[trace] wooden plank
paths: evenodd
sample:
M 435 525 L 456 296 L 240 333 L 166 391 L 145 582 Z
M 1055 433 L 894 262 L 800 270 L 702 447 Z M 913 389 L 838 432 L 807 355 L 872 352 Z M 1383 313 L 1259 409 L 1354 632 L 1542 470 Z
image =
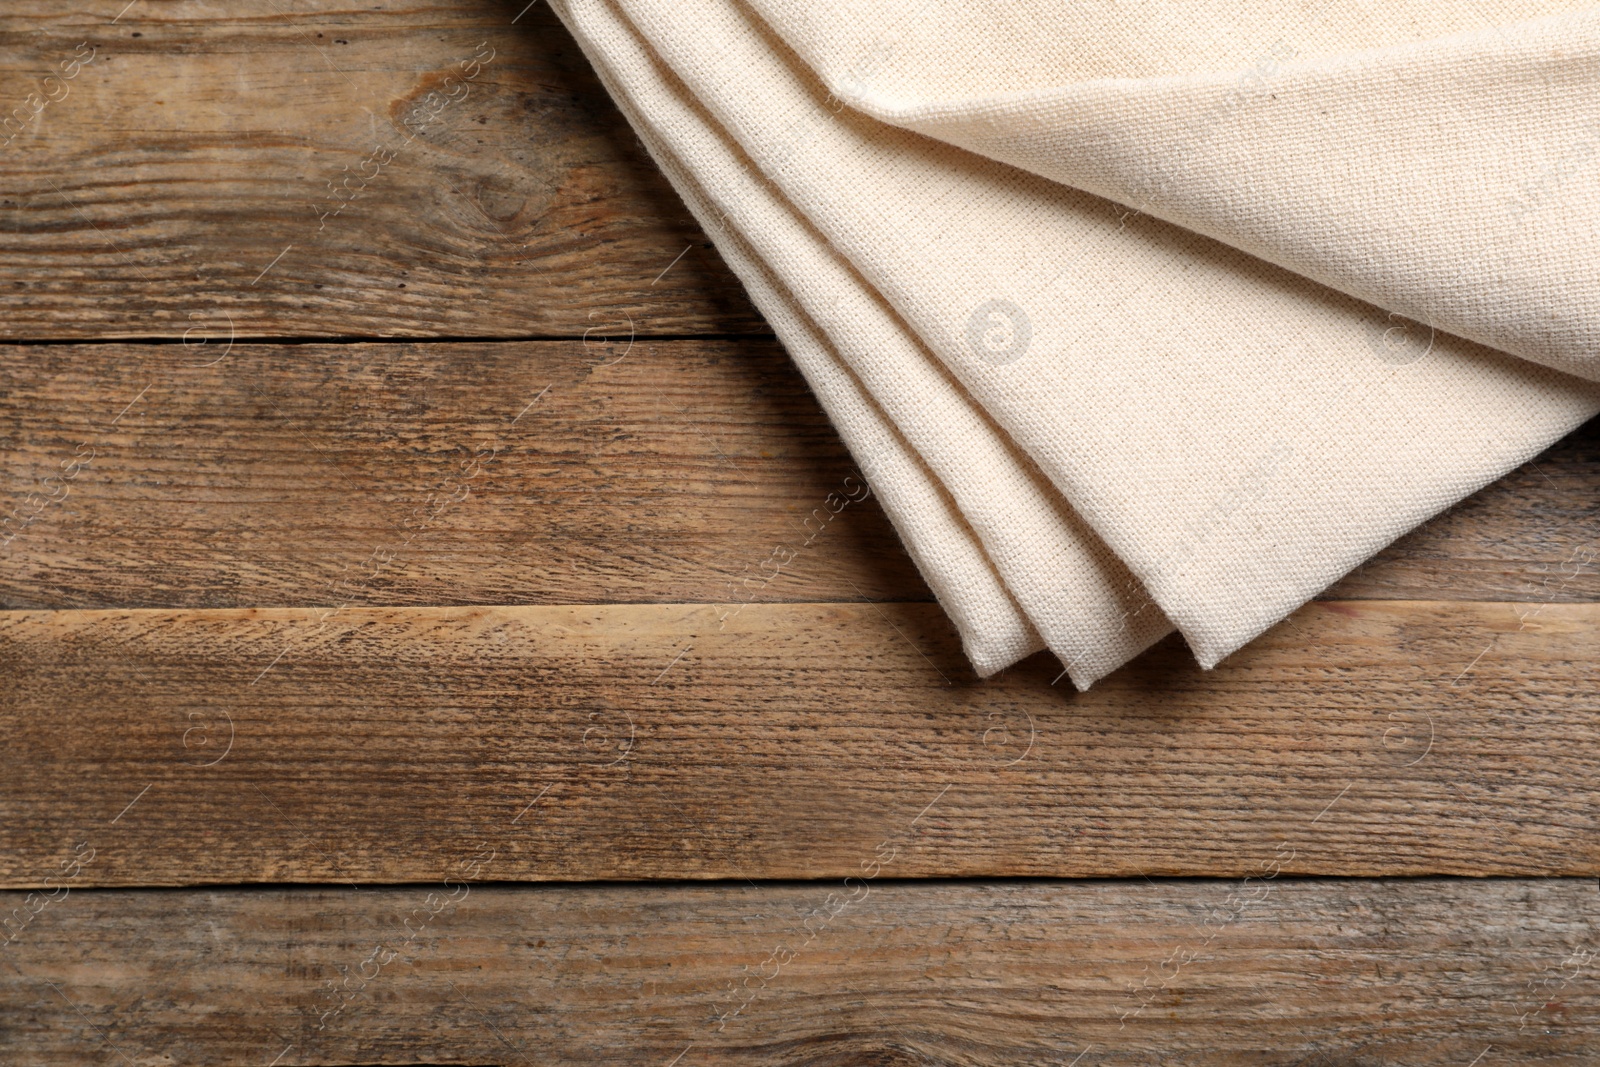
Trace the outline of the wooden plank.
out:
M 843 877 L 881 839 L 900 841 L 899 877 L 1241 875 L 1280 855 L 1293 874 L 1600 874 L 1600 840 L 1594 833 L 1600 714 L 1593 641 L 1600 605 L 1373 602 L 1316 602 L 1212 672 L 1201 672 L 1175 640 L 1078 697 L 1049 684 L 1059 671 L 1042 655 L 988 683 L 967 675 L 949 626 L 934 604 L 156 610 L 0 613 L 0 661 L 9 665 L 0 723 L 7 740 L 0 779 L 0 878 L 7 887 L 38 886 L 79 843 L 97 852 L 84 885 L 167 885 L 266 881 L 371 882 L 427 880 L 479 839 L 498 849 L 497 877 L 532 880 Z
M 0 56 L 8 73 L 0 110 L 12 123 L 0 131 L 0 277 L 0 338 L 383 336 L 555 336 L 770 332 L 610 103 L 574 43 L 544 6 L 469 0 L 444 5 L 401 2 L 355 8 L 322 0 L 261 4 L 47 0 L 0 11 Z
M 0 520 L 0 604 L 8 607 L 219 606 L 715 601 L 733 595 L 781 543 L 796 550 L 790 566 L 750 596 L 785 600 L 929 599 L 929 594 L 874 499 L 833 514 L 824 504 L 856 470 L 837 436 L 775 342 L 433 344 L 237 346 L 213 366 L 180 345 L 0 347 L 0 374 L 11 387 L 0 405 L 0 474 L 7 498 Z
M 1600 1058 L 1600 943 L 1593 880 L 1384 881 L 1265 878 L 1251 881 L 923 884 L 890 881 L 892 862 L 847 884 L 508 887 L 474 883 L 497 877 L 499 855 L 467 853 L 449 884 L 364 890 L 73 891 L 43 908 L 5 951 L 12 967 L 0 968 L 0 1016 L 9 1057 L 30 1063 L 479 1064 L 913 1064 L 1219 1067 L 1223 1065 L 1583 1065 Z M 27 907 L 19 894 L 4 895 L 0 908 Z
M 874 502 L 841 513 L 821 537 L 805 521 L 854 470 L 848 456 L 779 346 L 760 340 L 599 343 L 578 342 L 266 346 L 98 345 L 0 346 L 0 488 L 0 607 L 29 608 L 288 606 L 331 603 L 353 590 L 364 604 L 703 602 L 717 599 L 786 543 L 799 557 L 759 598 L 790 601 L 925 600 L 930 596 Z M 1538 460 L 1406 538 L 1336 587 L 1333 597 L 1600 601 L 1600 421 L 1577 432 Z M 430 500 L 481 448 L 492 457 L 460 491 L 468 495 L 433 516 Z M 369 581 L 359 578 L 374 553 L 394 555 Z
M 1327 591 L 1326 597 L 1352 599 L 1372 598 L 1421 599 L 1459 596 L 1469 600 L 1600 601 L 1600 419 L 1594 419 L 1521 468 L 1463 501 L 1385 549 Z

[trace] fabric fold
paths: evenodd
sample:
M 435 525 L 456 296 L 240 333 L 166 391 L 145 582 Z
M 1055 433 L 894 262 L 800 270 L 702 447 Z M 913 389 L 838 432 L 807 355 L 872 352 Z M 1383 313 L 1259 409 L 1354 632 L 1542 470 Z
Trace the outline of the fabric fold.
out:
M 1042 641 L 1011 598 L 965 520 L 923 464 L 847 370 L 824 335 L 812 323 L 781 282 L 752 251 L 741 233 L 726 222 L 697 180 L 680 161 L 669 140 L 636 102 L 636 95 L 659 87 L 649 58 L 621 22 L 603 18 L 569 23 L 606 87 L 676 191 L 707 232 L 716 234 L 720 250 L 797 364 L 825 412 L 836 426 L 923 576 L 949 614 L 962 639 L 964 651 L 981 677 L 990 675 L 1045 647 Z
M 1122 563 L 1070 509 L 1028 459 L 1008 441 L 876 295 L 752 166 L 615 13 L 601 8 L 580 21 L 587 39 L 598 44 L 636 128 L 650 133 L 657 158 L 690 202 L 705 203 L 707 231 L 735 243 L 773 273 L 796 280 L 785 292 L 808 323 L 821 326 L 831 351 L 850 371 L 948 493 L 1020 607 L 1079 688 L 1086 688 L 1173 629 Z M 700 179 L 688 179 L 683 158 L 694 158 Z M 803 370 L 809 360 L 796 353 Z
M 1499 5 L 1502 16 L 1559 9 L 1560 15 L 1486 26 L 1476 7 L 1435 6 L 1431 29 L 1461 29 L 1431 40 L 1408 40 L 1407 5 L 1388 9 L 1377 25 L 1365 8 L 1352 26 L 1347 5 L 1335 6 L 1325 21 L 1362 48 L 1311 55 L 1304 29 L 1268 37 L 1240 11 L 1213 10 L 1209 17 L 1235 30 L 1235 42 L 1202 71 L 1139 77 L 1103 75 L 1058 85 L 1063 69 L 1045 48 L 1021 48 L 1002 59 L 955 32 L 906 40 L 899 27 L 912 0 L 887 5 L 856 0 L 753 0 L 790 42 L 798 41 L 834 96 L 874 117 L 1148 212 L 1423 324 L 1589 379 L 1600 378 L 1600 8 L 1563 3 Z M 1137 57 L 1101 55 L 1087 70 L 1138 70 L 1147 65 Z M 1022 2 L 1011 13 L 1047 16 L 1048 8 Z M 1135 5 L 1122 16 L 1134 19 L 1158 5 Z
M 1523 294 L 1547 233 L 1521 229 L 1531 247 L 1494 279 L 1440 273 L 1440 248 L 1473 237 L 1470 223 L 1448 240 L 1425 234 L 1364 250 L 1344 200 L 1303 206 L 1324 228 L 1304 248 L 1325 250 L 1354 274 L 1340 289 L 1334 268 L 1273 251 L 1263 217 L 1298 173 L 1252 200 L 1249 175 L 1226 175 L 1227 151 L 1172 178 L 1188 229 L 1071 185 L 1100 173 L 1103 191 L 1158 168 L 1085 146 L 1147 137 L 1125 121 L 1145 109 L 1145 128 L 1188 137 L 1215 70 L 1192 62 L 1193 40 L 1170 56 L 1142 55 L 1137 97 L 1159 85 L 1188 87 L 1113 107 L 1071 102 L 1076 128 L 1055 121 L 1066 112 L 1018 110 L 1029 93 L 1066 108 L 1064 92 L 1112 84 L 1118 54 L 1073 65 L 1017 26 L 1037 7 L 913 0 L 881 5 L 755 0 L 763 15 L 735 0 L 556 0 L 633 123 L 769 317 L 858 458 L 880 431 L 894 436 L 928 486 L 880 492 L 893 518 L 983 671 L 1043 639 L 1085 686 L 1177 625 L 1202 665 L 1214 664 L 1405 531 L 1522 462 L 1600 409 L 1600 388 L 1540 364 L 1581 370 L 1590 291 L 1558 272 L 1541 298 Z M 1433 322 L 1447 294 L 1488 294 L 1456 303 L 1526 345 L 1526 360 L 1458 337 Z M 1405 241 L 1422 245 L 1407 292 L 1432 300 L 1419 324 L 1349 294 L 1378 294 Z M 1427 52 L 1460 26 L 1407 5 L 1404 40 L 1386 23 L 1365 40 L 1372 52 Z M 1305 70 L 1349 69 L 1348 32 L 1309 36 Z M 967 41 L 1013 36 L 1026 53 L 959 52 L 960 31 L 975 19 L 994 24 Z M 949 560 L 977 558 L 1013 613 L 1002 622 L 996 597 Z M 924 504 L 931 489 L 964 539 L 949 540 Z M 1210 238 L 1203 210 L 1236 213 Z M 1526 17 L 1549 13 L 1533 1 L 1498 6 Z M 1482 240 L 1504 243 L 1503 233 L 1479 227 Z

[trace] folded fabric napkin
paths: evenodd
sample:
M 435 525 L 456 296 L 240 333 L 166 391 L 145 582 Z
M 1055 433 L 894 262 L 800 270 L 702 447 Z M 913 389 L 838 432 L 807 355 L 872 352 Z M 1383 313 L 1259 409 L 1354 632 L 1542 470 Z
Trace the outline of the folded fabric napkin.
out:
M 1600 409 L 1600 6 L 1551 0 L 1238 1 L 1206 9 L 1155 0 L 552 0 L 625 115 L 771 322 L 870 481 L 982 675 L 1048 646 L 1083 689 L 1177 627 L 1202 665 L 1214 665 L 1401 534 L 1529 458 Z

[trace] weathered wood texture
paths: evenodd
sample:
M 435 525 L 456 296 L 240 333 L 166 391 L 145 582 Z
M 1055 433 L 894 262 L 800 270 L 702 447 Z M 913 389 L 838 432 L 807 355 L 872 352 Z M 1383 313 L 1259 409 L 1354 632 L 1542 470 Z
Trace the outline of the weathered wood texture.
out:
M 819 537 L 811 517 L 854 467 L 782 349 L 770 341 L 591 342 L 334 345 L 65 345 L 0 347 L 0 484 L 8 489 L 0 516 L 0 607 L 25 608 L 289 606 L 337 603 L 353 591 L 364 604 L 703 602 L 720 599 L 781 544 L 809 547 L 759 597 L 790 601 L 927 600 L 929 595 L 874 501 L 845 511 Z M 1382 553 L 1332 591 L 1330 596 L 1593 601 L 1600 593 L 1600 421 Z M 362 569 L 374 552 L 393 555 L 374 576 Z
M 474 884 L 464 870 L 446 886 L 368 889 L 73 892 L 42 909 L 4 951 L 12 966 L 0 968 L 0 1040 L 27 1063 L 444 1064 L 836 1065 L 1310 1066 L 1314 1067 L 1588 1065 L 1600 1058 L 1600 933 L 1593 880 L 1368 882 L 1294 880 L 968 884 L 889 882 L 892 860 L 877 877 L 832 884 L 516 888 Z M 501 857 L 483 851 L 478 877 L 494 879 Z M 0 907 L 21 907 L 20 894 L 5 894 Z
M 1600 605 L 1373 602 L 1316 602 L 1212 672 L 1201 672 L 1175 639 L 1082 696 L 1049 685 L 1057 669 L 1042 655 L 990 682 L 973 681 L 940 609 L 930 604 L 280 609 L 0 613 L 0 656 L 12 676 L 0 700 L 8 772 L 0 783 L 0 876 L 7 886 L 37 886 L 79 842 L 97 851 L 83 884 L 401 881 L 435 879 L 475 840 L 498 848 L 497 877 L 512 879 L 757 878 L 843 877 L 882 839 L 899 842 L 898 876 L 1240 876 L 1287 849 L 1286 871 L 1314 874 L 1599 874 L 1600 695 L 1593 652 Z
M 746 595 L 785 600 L 928 599 L 929 594 L 874 499 L 833 514 L 825 504 L 856 468 L 776 343 L 757 339 L 737 342 L 544 343 L 236 346 L 224 356 L 174 345 L 0 347 L 0 373 L 11 387 L 0 403 L 0 484 L 8 488 L 0 518 L 0 606 L 37 607 L 657 602 L 710 602 L 732 596 L 781 543 L 798 553 L 779 578 Z
M 1443 1065 L 1588 1064 L 1600 1059 L 1594 881 L 1302 881 L 1289 874 L 1598 874 L 1600 423 L 1411 535 L 1212 674 L 1171 641 L 1085 696 L 1061 690 L 1045 657 L 979 684 L 874 502 L 854 505 L 816 534 L 804 521 L 853 468 L 804 386 L 548 11 L 520 0 L 340 7 L 325 0 L 111 0 L 86 6 L 50 0 L 0 14 L 0 341 L 162 338 L 184 343 L 0 346 L 0 775 L 0 884 L 44 890 L 0 896 L 0 1060 L 23 1063 L 539 1063 Z M 904 877 L 1223 875 L 1235 881 L 926 883 Z M 423 883 L 401 888 L 98 890 L 89 887 L 276 881 Z M 250 345 L 248 338 L 570 338 L 558 342 Z M 738 580 L 781 542 L 804 551 L 747 606 Z M 729 879 L 719 885 L 503 886 L 487 880 Z
M 1330 598 L 1393 598 L 1397 599 L 1462 598 L 1516 601 L 1600 601 L 1600 418 L 1587 423 L 1536 459 L 1463 501 L 1382 551 L 1323 594 Z
M 317 0 L 259 3 L 189 0 L 48 0 L 0 10 L 0 50 L 7 72 L 0 112 L 13 123 L 0 134 L 0 336 L 13 339 L 181 336 L 502 336 L 770 332 L 598 85 L 575 44 L 544 6 L 483 0 L 350 6 Z

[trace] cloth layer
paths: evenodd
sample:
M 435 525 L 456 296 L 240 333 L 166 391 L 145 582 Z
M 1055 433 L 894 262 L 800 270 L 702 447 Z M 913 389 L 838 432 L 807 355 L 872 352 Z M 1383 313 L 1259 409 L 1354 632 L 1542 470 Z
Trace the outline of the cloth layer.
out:
M 983 674 L 1048 643 L 1081 688 L 1178 625 L 1203 665 L 1212 665 L 1410 527 L 1526 459 L 1600 408 L 1600 389 L 1539 364 L 1583 372 L 1591 293 L 1560 275 L 1528 297 L 1542 232 L 1522 229 L 1476 320 L 1510 330 L 1493 336 L 1516 357 L 1452 335 L 1430 321 L 1455 282 L 1421 259 L 1393 304 L 1433 301 L 1421 324 L 1363 302 L 1419 242 L 1432 256 L 1473 236 L 1505 247 L 1504 220 L 1415 227 L 1376 257 L 1339 242 L 1360 225 L 1337 197 L 1308 206 L 1332 212 L 1320 230 L 1280 219 L 1292 240 L 1262 243 L 1260 226 L 1228 229 L 1193 205 L 1220 205 L 1234 220 L 1268 216 L 1318 150 L 1305 146 L 1273 175 L 1215 184 L 1241 118 L 1197 131 L 1183 119 L 1224 75 L 1171 66 L 1190 55 L 1078 56 L 1076 67 L 1023 30 L 1031 3 L 997 6 L 933 2 L 874 5 L 756 0 L 762 14 L 729 0 L 560 0 L 556 5 L 632 123 L 750 289 L 854 451 Z M 1469 47 L 1463 37 L 1398 45 L 1370 32 L 1353 60 L 1335 32 L 1304 65 L 1348 95 L 1347 70 L 1396 62 L 1421 83 L 1424 115 L 1442 93 L 1415 55 Z M 1115 193 L 1113 158 L 1083 129 L 1111 130 L 1132 111 L 1080 99 L 1111 85 L 1149 114 L 1124 137 L 1168 168 L 1126 169 L 1181 227 L 1091 192 Z M 1581 39 L 1586 11 L 1502 29 L 1496 40 Z M 1312 85 L 1294 108 L 1250 114 L 1264 145 L 1285 141 L 1319 90 Z M 1012 50 L 961 52 L 985 14 L 1011 25 Z M 1496 68 L 1486 76 L 1504 111 L 1517 80 Z M 1331 266 L 1341 255 L 1372 268 L 1347 285 Z M 1159 155 L 1178 137 L 1217 148 Z M 1109 78 L 1117 63 L 1147 66 L 1139 78 Z

